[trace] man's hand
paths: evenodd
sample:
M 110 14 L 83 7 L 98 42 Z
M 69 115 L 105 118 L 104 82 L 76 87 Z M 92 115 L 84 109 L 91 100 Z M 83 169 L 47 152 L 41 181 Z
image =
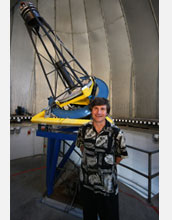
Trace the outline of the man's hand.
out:
M 80 149 L 83 155 L 84 147 L 85 146 L 81 146 Z
M 122 159 L 121 157 L 116 157 L 116 162 L 115 160 L 116 164 L 119 164 Z

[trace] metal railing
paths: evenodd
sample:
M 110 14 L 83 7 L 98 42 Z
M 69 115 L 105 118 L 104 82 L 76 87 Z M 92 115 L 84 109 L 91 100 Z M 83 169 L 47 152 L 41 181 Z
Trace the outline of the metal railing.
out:
M 141 149 L 139 149 L 135 147 L 127 145 L 126 147 L 134 150 L 142 152 L 148 154 L 148 175 L 145 174 L 135 169 L 124 164 L 119 163 L 119 165 L 132 171 L 148 179 L 148 202 L 151 203 L 151 198 L 152 188 L 152 184 L 151 180 L 160 174 L 158 173 L 160 172 L 157 172 L 153 174 L 152 173 L 152 154 L 158 153 L 159 151 L 160 150 L 149 151 Z
M 134 150 L 142 152 L 148 154 L 148 175 L 146 175 L 146 174 L 139 171 L 133 168 L 121 163 L 117 164 L 132 171 L 148 179 L 148 202 L 151 203 L 152 186 L 152 184 L 151 180 L 160 174 L 158 173 L 160 172 L 157 172 L 153 174 L 152 173 L 152 154 L 159 153 L 159 150 L 158 149 L 153 151 L 149 151 L 137 148 L 132 146 L 126 145 L 126 147 Z M 81 154 L 79 153 L 74 149 L 75 153 L 79 156 L 81 157 Z M 70 148 L 70 144 L 68 142 L 64 141 L 64 144 L 67 144 Z

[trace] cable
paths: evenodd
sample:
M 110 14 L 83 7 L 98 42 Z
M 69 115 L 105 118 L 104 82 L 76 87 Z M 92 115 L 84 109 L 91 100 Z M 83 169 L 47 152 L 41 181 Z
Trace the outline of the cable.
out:
M 21 175 L 21 174 L 30 172 L 42 169 L 45 169 L 46 167 L 47 166 L 42 166 L 44 167 L 30 169 L 28 170 L 23 171 L 16 173 L 10 175 L 13 176 Z
M 126 194 L 128 196 L 133 198 L 137 200 L 146 206 L 154 209 L 157 214 L 159 215 L 159 208 L 153 205 L 149 205 L 149 204 L 143 201 L 137 197 L 129 193 L 125 192 L 120 189 L 119 188 L 119 192 Z

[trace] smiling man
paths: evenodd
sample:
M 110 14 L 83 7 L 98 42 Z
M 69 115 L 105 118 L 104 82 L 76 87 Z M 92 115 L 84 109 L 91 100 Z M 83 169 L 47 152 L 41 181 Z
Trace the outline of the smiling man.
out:
M 128 156 L 126 149 L 125 143 L 125 139 L 122 131 L 116 126 L 107 121 L 106 118 L 110 111 L 110 107 L 108 99 L 96 97 L 90 104 L 90 108 L 92 115 L 92 120 L 88 123 L 80 128 L 78 132 L 78 136 L 76 144 L 81 150 L 82 154 L 82 159 L 80 173 L 81 193 L 81 197 L 83 208 L 83 214 L 84 220 L 97 220 L 99 214 L 100 220 L 119 220 L 118 201 L 117 169 L 116 166 L 122 159 Z

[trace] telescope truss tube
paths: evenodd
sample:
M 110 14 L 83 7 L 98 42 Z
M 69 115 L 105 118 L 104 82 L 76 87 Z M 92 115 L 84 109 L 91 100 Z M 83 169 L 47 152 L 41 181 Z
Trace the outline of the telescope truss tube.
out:
M 52 114 L 55 117 L 61 118 L 80 119 L 88 117 L 90 113 L 88 105 L 94 97 L 101 97 L 108 98 L 108 88 L 106 84 L 103 80 L 97 78 L 89 75 L 87 72 L 80 64 L 77 60 L 65 46 L 61 40 L 55 33 L 50 26 L 43 17 L 41 17 L 36 7 L 32 3 L 28 2 L 20 2 L 20 13 L 25 22 L 26 27 L 37 56 L 44 75 L 51 93 L 51 97 L 49 97 L 49 103 L 48 112 Z M 61 80 L 62 84 L 64 87 L 64 91 L 60 94 L 57 93 L 58 80 Z M 54 74 L 56 81 L 52 83 L 48 76 Z M 35 42 L 35 37 L 37 38 L 37 42 Z M 50 45 L 52 50 L 50 51 Z

